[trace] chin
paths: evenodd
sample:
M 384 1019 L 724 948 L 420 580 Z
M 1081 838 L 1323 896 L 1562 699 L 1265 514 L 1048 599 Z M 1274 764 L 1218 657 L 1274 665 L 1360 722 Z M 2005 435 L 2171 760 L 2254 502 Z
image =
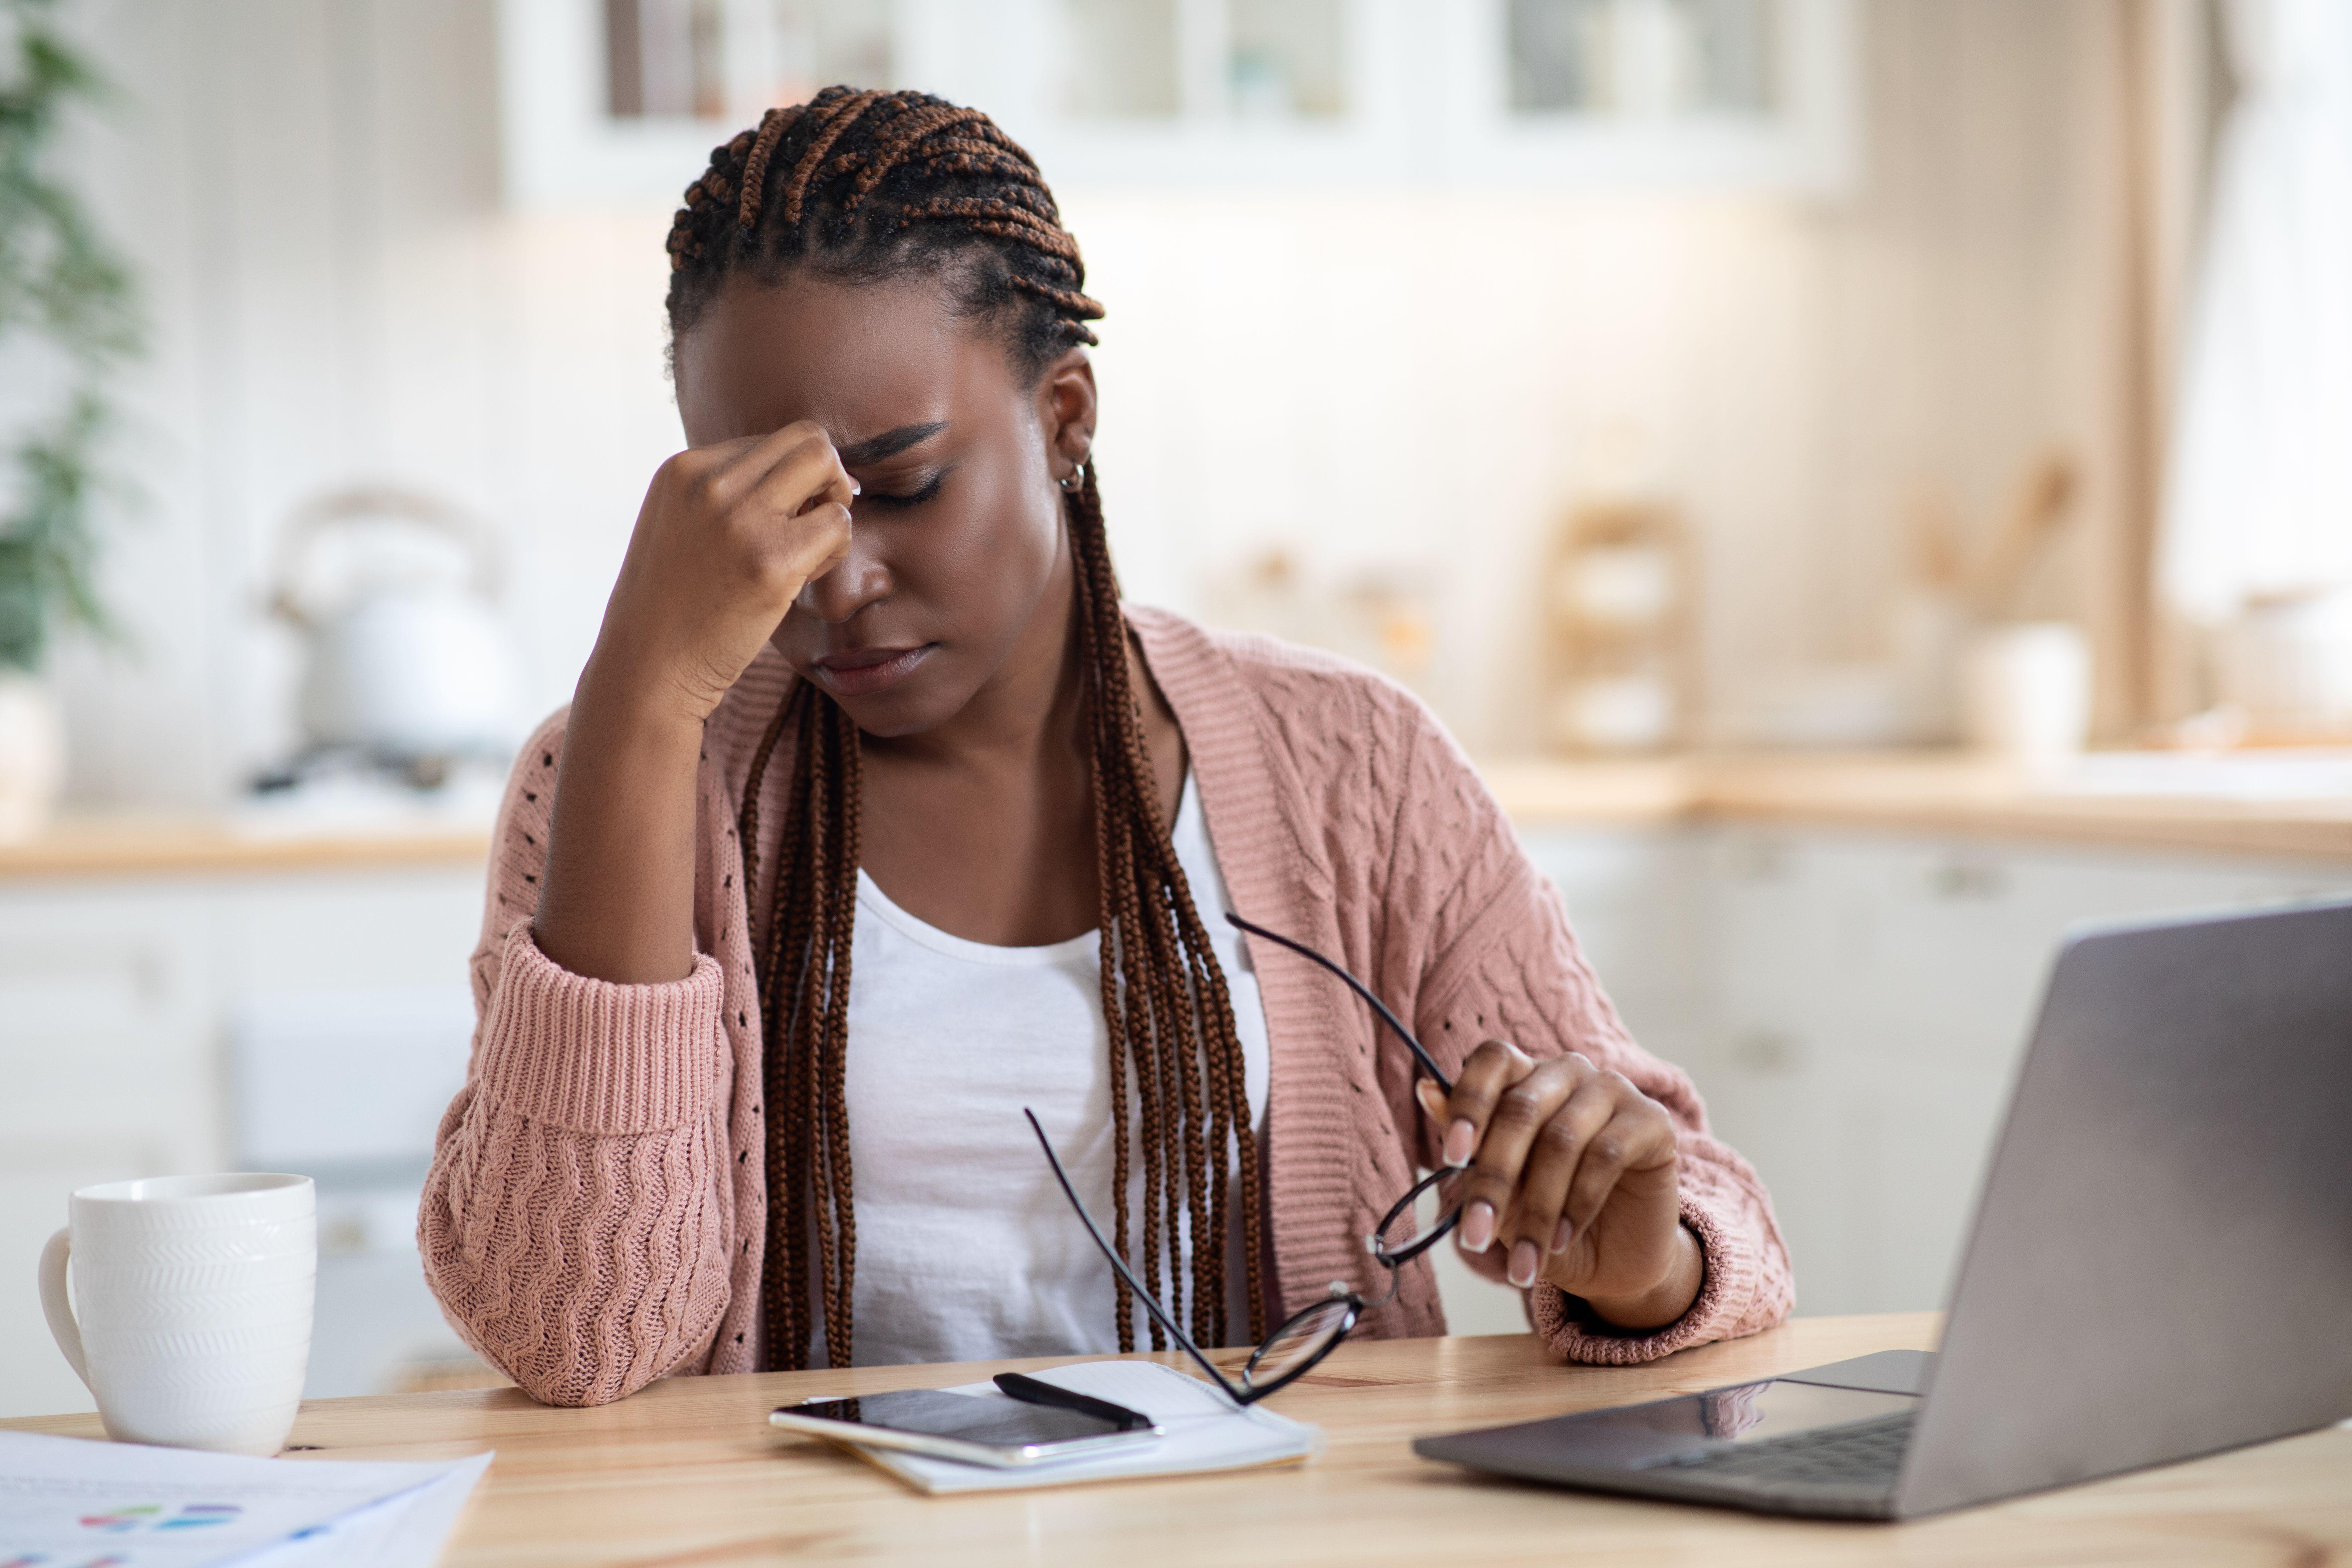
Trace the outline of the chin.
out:
M 894 739 L 924 732 L 951 719 L 970 700 L 971 691 L 940 677 L 948 672 L 925 669 L 888 690 L 850 697 L 826 692 L 849 714 L 863 732 L 879 739 Z
M 954 707 L 914 702 L 894 693 L 887 696 L 845 701 L 839 704 L 848 712 L 861 731 L 878 739 L 895 739 L 928 731 L 952 716 Z

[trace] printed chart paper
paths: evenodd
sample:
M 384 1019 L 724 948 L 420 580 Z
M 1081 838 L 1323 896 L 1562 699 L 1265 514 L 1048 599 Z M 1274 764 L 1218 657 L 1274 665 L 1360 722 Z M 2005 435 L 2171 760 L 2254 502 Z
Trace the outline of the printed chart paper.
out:
M 0 1568 L 206 1568 L 254 1559 L 276 1568 L 328 1562 L 362 1568 L 427 1568 L 489 1455 L 451 1464 L 298 1462 L 0 1431 Z M 438 1518 L 440 1533 L 421 1546 L 415 1530 L 404 1528 L 412 1513 L 424 1525 Z M 305 1550 L 281 1558 L 281 1552 L 331 1541 L 337 1549 L 324 1556 Z

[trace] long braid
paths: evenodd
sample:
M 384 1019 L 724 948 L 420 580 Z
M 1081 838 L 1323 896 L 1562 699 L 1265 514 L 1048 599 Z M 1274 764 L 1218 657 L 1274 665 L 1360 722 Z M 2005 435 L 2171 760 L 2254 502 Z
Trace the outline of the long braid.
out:
M 1101 1003 L 1109 1040 L 1116 1245 L 1170 1311 L 1209 1344 L 1233 1338 L 1226 1300 L 1231 1186 L 1237 1178 L 1250 1337 L 1266 1331 L 1263 1181 L 1229 991 L 1171 839 L 1129 667 L 1127 629 L 1108 547 L 1094 464 L 1063 504 L 1076 569 L 1101 939 Z M 832 88 L 719 146 L 676 216 L 668 239 L 672 341 L 696 321 L 732 275 L 774 285 L 797 271 L 861 282 L 929 270 L 940 276 L 965 316 L 999 326 L 1018 367 L 1034 377 L 1072 344 L 1093 343 L 1102 308 L 1084 293 L 1084 261 L 1031 157 L 982 113 L 923 94 Z M 806 1366 L 820 1321 L 831 1365 L 851 1362 L 856 1243 L 845 1068 L 862 794 L 859 733 L 846 711 L 812 685 L 793 683 L 754 750 L 739 821 L 748 900 L 764 894 L 771 917 L 755 958 L 763 1019 L 769 1215 L 761 1307 L 767 1365 Z M 773 757 L 788 740 L 793 766 L 772 868 L 760 865 L 761 800 Z M 1134 1300 L 1115 1286 L 1116 1334 L 1121 1350 L 1133 1348 Z
M 1132 1258 L 1129 1206 L 1124 1199 L 1129 1189 L 1131 1168 L 1129 1104 L 1129 1052 L 1123 1047 L 1124 1033 L 1118 973 L 1123 957 L 1118 951 L 1119 934 L 1114 923 L 1101 920 L 1099 944 L 1100 1002 L 1111 1044 L 1108 1053 L 1114 1155 L 1114 1247 L 1121 1258 Z M 1089 794 L 1094 815 L 1101 902 L 1117 901 L 1112 879 L 1129 865 L 1112 853 L 1113 815 L 1103 770 L 1093 763 L 1099 751 L 1099 744 L 1089 747 Z M 1117 1343 L 1121 1353 L 1133 1352 L 1134 1296 L 1125 1278 L 1113 1272 Z M 1081 634 L 1088 639 L 1085 653 L 1087 668 L 1095 668 L 1093 620 L 1089 615 L 1081 619 Z M 1156 1320 L 1150 1323 L 1155 1345 L 1161 1337 Z
M 1097 832 L 1112 847 L 1102 868 L 1103 928 L 1119 933 L 1119 964 L 1130 992 L 1150 991 L 1167 1039 L 1199 1039 L 1202 1077 L 1195 1079 L 1193 1051 L 1171 1052 L 1190 1115 L 1182 1134 L 1195 1266 L 1194 1321 L 1213 1343 L 1226 1341 L 1223 1175 L 1228 1147 L 1236 1155 L 1244 1224 L 1244 1268 L 1250 1338 L 1260 1338 L 1267 1328 L 1262 1265 L 1263 1214 L 1258 1152 L 1246 1098 L 1244 1057 L 1222 968 L 1216 961 L 1163 816 L 1127 659 L 1125 623 L 1108 546 L 1095 464 L 1088 463 L 1080 489 L 1065 507 L 1079 574 L 1082 633 L 1097 685 L 1092 767 L 1097 797 L 1113 803 Z M 1183 967 L 1160 966 L 1139 976 L 1130 955 L 1138 940 L 1190 960 Z M 1115 1063 L 1124 1053 L 1108 973 L 1104 997 Z M 1114 1099 L 1115 1134 L 1125 1146 L 1124 1097 Z M 1195 1086 L 1206 1091 L 1210 1121 L 1202 1128 Z M 1205 1216 L 1200 1196 L 1204 1186 L 1214 1194 Z
M 795 731 L 794 765 L 772 893 L 772 913 L 760 966 L 763 1021 L 772 1047 L 763 1059 L 763 1092 L 770 1110 L 766 1161 L 772 1214 L 797 1216 L 785 1237 L 771 1235 L 769 1270 L 775 1288 L 763 1291 L 763 1333 L 771 1344 L 797 1346 L 805 1361 L 812 1289 L 821 1301 L 830 1365 L 850 1365 L 856 1241 L 844 1069 L 860 819 L 860 759 L 854 724 L 840 708 L 805 686 L 796 687 L 780 708 L 755 752 L 737 830 L 745 853 L 747 900 L 755 886 L 761 787 L 777 743 L 788 724 Z M 814 1281 L 807 1250 L 813 1227 L 817 1252 Z

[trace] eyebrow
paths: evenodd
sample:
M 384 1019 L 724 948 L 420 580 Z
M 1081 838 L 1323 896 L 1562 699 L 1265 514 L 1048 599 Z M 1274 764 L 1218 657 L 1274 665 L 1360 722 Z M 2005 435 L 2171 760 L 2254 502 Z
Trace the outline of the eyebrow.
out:
M 901 426 L 866 439 L 839 447 L 838 456 L 844 467 L 854 468 L 873 464 L 897 455 L 946 429 L 947 422 L 939 421 Z

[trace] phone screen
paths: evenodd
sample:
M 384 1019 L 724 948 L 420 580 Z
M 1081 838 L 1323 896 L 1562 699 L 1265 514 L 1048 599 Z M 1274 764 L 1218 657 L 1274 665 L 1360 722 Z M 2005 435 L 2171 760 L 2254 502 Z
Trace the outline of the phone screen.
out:
M 782 1414 L 893 1432 L 949 1439 L 996 1449 L 1019 1449 L 1035 1446 L 1068 1443 L 1120 1433 L 1120 1427 L 1110 1420 L 1074 1410 L 935 1390 L 908 1390 L 836 1400 L 820 1400 L 786 1407 Z

